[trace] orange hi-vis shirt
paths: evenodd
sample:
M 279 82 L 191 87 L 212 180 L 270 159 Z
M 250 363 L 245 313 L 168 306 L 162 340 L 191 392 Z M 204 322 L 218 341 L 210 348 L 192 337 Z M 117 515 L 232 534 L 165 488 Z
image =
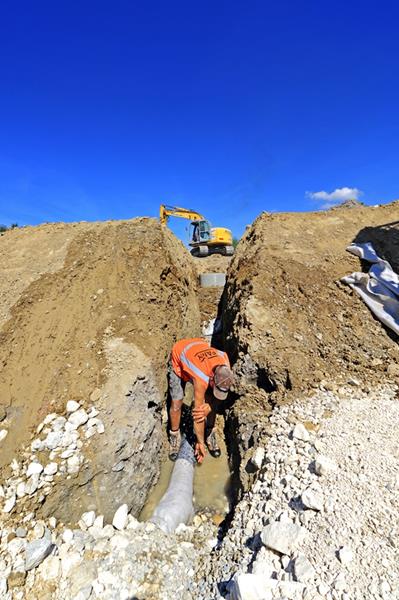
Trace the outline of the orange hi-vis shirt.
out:
M 230 368 L 229 360 L 226 353 L 211 347 L 208 342 L 201 338 L 194 338 L 190 339 L 183 339 L 173 345 L 171 356 L 173 369 L 177 376 L 186 382 L 196 380 L 202 383 L 206 387 L 208 386 L 210 377 L 213 373 L 214 368 L 219 365 L 225 365 Z

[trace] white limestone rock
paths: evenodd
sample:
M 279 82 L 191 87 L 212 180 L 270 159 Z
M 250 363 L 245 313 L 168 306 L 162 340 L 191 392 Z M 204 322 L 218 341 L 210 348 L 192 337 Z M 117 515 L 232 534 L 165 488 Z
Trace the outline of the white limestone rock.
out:
M 89 418 L 93 418 L 97 416 L 99 413 L 99 412 L 95 407 L 91 407 L 91 408 L 88 414 Z
M 86 527 L 87 528 L 91 527 L 94 523 L 95 519 L 95 511 L 90 511 L 82 514 L 81 519 Z
M 304 584 L 299 582 L 289 581 L 280 581 L 278 585 L 279 598 L 286 598 L 289 600 L 302 600 L 305 588 Z
M 343 591 L 346 587 L 347 586 L 344 573 L 339 573 L 335 579 L 333 583 L 333 588 L 338 591 Z
M 15 532 L 16 536 L 20 538 L 25 538 L 27 534 L 27 529 L 23 527 L 18 527 Z
M 51 552 L 53 548 L 53 544 L 50 539 L 44 538 L 30 542 L 26 547 L 25 552 L 25 570 L 28 571 L 38 566 Z
M 50 432 L 49 432 L 44 442 L 45 447 L 50 450 L 53 450 L 61 445 L 62 440 L 63 436 L 63 432 L 61 431 L 52 431 Z
M 68 449 L 61 453 L 60 457 L 63 459 L 67 459 L 71 457 L 75 454 L 75 450 L 73 449 Z
M 321 490 L 311 489 L 313 488 L 308 488 L 302 493 L 301 498 L 303 504 L 307 508 L 317 511 L 322 511 L 324 504 L 324 498 Z
M 61 559 L 57 556 L 48 556 L 43 562 L 40 566 L 40 574 L 44 581 L 52 581 L 58 579 L 61 571 Z
M 43 425 L 47 425 L 51 423 L 52 421 L 58 417 L 59 416 L 55 413 L 51 413 L 47 415 L 43 421 Z
M 300 526 L 290 522 L 282 522 L 274 521 L 264 528 L 260 536 L 262 541 L 265 546 L 282 554 L 290 555 L 302 540 L 305 534 L 305 530 Z
M 66 421 L 65 417 L 61 416 L 58 416 L 57 418 L 53 420 L 52 424 L 51 424 L 53 431 L 62 431 L 64 428 Z
M 13 509 L 16 503 L 16 495 L 14 494 L 8 498 L 5 502 L 4 506 L 3 507 L 3 512 L 6 513 L 10 513 Z
M 305 442 L 309 441 L 310 435 L 309 437 L 309 433 L 305 427 L 302 423 L 297 423 L 294 428 L 292 432 L 292 437 L 295 439 L 300 440 Z
M 84 587 L 80 589 L 76 595 L 74 596 L 74 600 L 89 600 L 89 597 L 90 599 L 92 593 L 93 587 L 90 583 Z
M 31 462 L 28 466 L 26 473 L 26 477 L 30 477 L 35 474 L 39 474 L 43 472 L 43 466 L 38 462 Z
M 72 551 L 74 552 L 69 552 L 62 556 L 61 555 L 61 560 L 62 576 L 67 577 L 71 571 L 77 567 L 82 561 L 81 554 L 77 551 Z
M 21 481 L 17 486 L 16 490 L 16 494 L 17 498 L 22 498 L 26 493 L 26 486 L 25 482 Z
M 68 421 L 73 428 L 76 429 L 83 425 L 87 422 L 89 417 L 85 410 L 86 409 L 81 408 L 74 412 L 69 416 Z
M 0 432 L 0 442 L 1 442 L 6 438 L 8 434 L 8 430 L 4 429 L 1 429 Z
M 73 474 L 79 472 L 80 466 L 80 460 L 78 456 L 74 455 L 67 459 L 67 470 L 69 474 Z
M 258 574 L 236 574 L 233 578 L 229 586 L 229 600 L 272 600 L 274 597 L 273 592 L 277 587 L 279 582 L 275 579 L 268 578 Z
M 131 541 L 124 535 L 116 533 L 111 539 L 110 541 L 110 545 L 112 548 L 123 549 L 127 547 Z
M 262 575 L 267 578 L 272 578 L 274 572 L 278 571 L 280 567 L 276 562 L 277 555 L 272 555 L 274 554 L 263 546 L 259 549 L 256 558 L 252 566 L 252 573 Z
M 323 455 L 318 455 L 315 460 L 314 465 L 315 473 L 320 476 L 325 475 L 331 472 L 335 472 L 338 468 L 335 462 L 327 457 Z
M 39 521 L 39 522 L 36 523 L 33 529 L 34 538 L 37 539 L 41 539 L 44 535 L 46 530 L 44 524 L 44 523 Z
M 346 564 L 350 563 L 353 559 L 353 553 L 351 549 L 347 546 L 342 546 L 338 551 L 338 557 L 341 563 L 342 564 Z
M 6 598 L 7 590 L 8 589 L 7 580 L 5 577 L 0 576 L 0 598 Z
M 128 521 L 128 505 L 126 504 L 122 504 L 117 510 L 114 515 L 113 519 L 112 524 L 115 528 L 119 530 L 123 530 L 126 526 Z
M 93 524 L 94 527 L 103 528 L 104 524 L 104 516 L 102 515 L 100 515 L 96 517 Z
M 40 474 L 38 473 L 33 473 L 27 482 L 25 486 L 25 488 L 26 494 L 30 495 L 34 494 L 37 490 L 39 485 Z
M 77 411 L 80 407 L 80 405 L 77 401 L 73 400 L 69 400 L 66 405 L 66 409 L 67 413 L 73 413 Z
M 56 527 L 57 523 L 57 519 L 54 517 L 50 517 L 48 520 L 49 526 L 54 529 Z
M 311 580 L 315 577 L 316 573 L 315 569 L 305 555 L 300 554 L 295 558 L 294 565 L 294 574 L 296 581 L 304 583 Z
M 57 473 L 58 469 L 58 464 L 54 462 L 47 464 L 45 468 L 44 469 L 44 474 L 50 476 L 54 475 Z
M 105 428 L 104 424 L 101 420 L 97 423 L 96 427 L 98 435 L 99 434 L 103 434 L 105 432 Z
M 38 438 L 34 440 L 33 440 L 31 444 L 31 448 L 32 452 L 41 451 L 45 448 L 45 445 L 43 441 Z
M 7 550 L 12 557 L 14 557 L 27 548 L 27 541 L 23 538 L 14 537 L 7 545 Z
M 258 470 L 261 468 L 264 460 L 265 454 L 265 448 L 261 447 L 258 447 L 251 458 L 251 463 L 254 468 Z
M 67 529 L 64 530 L 62 534 L 62 538 L 65 543 L 70 544 L 74 538 L 74 534 L 72 530 L 67 528 Z

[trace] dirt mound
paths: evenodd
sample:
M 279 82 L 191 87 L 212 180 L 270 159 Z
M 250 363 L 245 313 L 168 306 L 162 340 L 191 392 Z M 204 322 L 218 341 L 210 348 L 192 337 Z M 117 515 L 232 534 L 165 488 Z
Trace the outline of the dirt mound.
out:
M 352 376 L 367 387 L 385 375 L 390 363 L 396 364 L 398 357 L 397 337 L 381 325 L 353 292 L 339 281 L 342 276 L 361 269 L 360 261 L 344 250 L 352 242 L 372 241 L 379 255 L 391 262 L 394 270 L 399 271 L 399 229 L 398 214 L 399 202 L 384 206 L 312 213 L 272 214 L 262 213 L 240 243 L 230 268 L 225 299 L 225 327 L 229 351 L 237 362 L 237 368 L 243 386 L 259 386 L 273 400 L 317 386 L 321 382 L 345 382 Z
M 61 268 L 64 262 L 68 247 L 72 240 L 80 233 L 92 230 L 95 225 L 91 223 L 77 223 L 71 224 L 58 223 L 54 224 L 47 224 L 35 227 L 14 228 L 0 235 L 0 265 L 2 275 L 0 285 L 0 326 L 11 316 L 9 310 L 25 289 L 34 281 L 46 273 L 52 273 Z
M 136 512 L 140 509 L 150 485 L 157 476 L 161 438 L 160 415 L 166 393 L 166 364 L 171 345 L 177 338 L 197 334 L 200 320 L 196 291 L 196 277 L 189 254 L 174 236 L 153 219 L 136 219 L 131 221 L 65 225 L 61 224 L 10 232 L 0 238 L 1 257 L 11 253 L 13 266 L 1 284 L 1 314 L 12 314 L 0 330 L 0 405 L 6 417 L 1 426 L 9 432 L 2 442 L 1 464 L 8 463 L 21 446 L 30 440 L 31 433 L 46 414 L 53 412 L 63 413 L 67 401 L 73 399 L 86 406 L 90 403 L 104 412 L 106 431 L 100 444 L 92 443 L 90 468 L 71 478 L 59 497 L 55 495 L 46 502 L 48 512 L 61 512 L 64 520 L 74 512 L 81 514 L 85 501 L 82 497 L 91 493 L 77 493 L 78 487 L 104 485 L 101 494 L 104 514 L 110 514 L 115 506 L 127 501 Z M 110 469 L 117 461 L 122 462 L 125 472 Z M 126 489 L 120 482 L 129 480 L 130 499 L 126 499 Z M 144 467 L 143 456 L 148 464 Z
M 333 206 L 328 210 L 335 210 L 343 208 L 358 208 L 364 206 L 365 206 L 364 203 L 356 199 L 348 199 L 335 206 Z

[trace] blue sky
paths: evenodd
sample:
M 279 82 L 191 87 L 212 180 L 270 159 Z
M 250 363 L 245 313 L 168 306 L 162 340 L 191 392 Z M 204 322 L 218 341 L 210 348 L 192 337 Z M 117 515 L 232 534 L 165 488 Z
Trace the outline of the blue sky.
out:
M 216 2 L 175 2 L 93 1 L 27 2 L 3 3 L 0 12 L 0 223 L 36 224 L 46 221 L 104 220 L 146 215 L 157 216 L 160 202 L 196 208 L 215 224 L 230 227 L 236 236 L 262 211 L 312 210 L 333 203 L 335 198 L 356 194 L 367 204 L 383 203 L 398 198 L 399 130 L 399 55 L 397 39 L 398 9 L 395 2 Z M 174 230 L 182 234 L 185 223 L 174 223 Z

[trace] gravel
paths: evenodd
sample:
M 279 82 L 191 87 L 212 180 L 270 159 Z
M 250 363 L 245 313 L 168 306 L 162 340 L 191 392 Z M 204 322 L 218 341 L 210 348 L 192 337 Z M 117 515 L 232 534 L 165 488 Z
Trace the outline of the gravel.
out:
M 381 386 L 365 393 L 357 386 L 351 384 L 335 393 L 321 390 L 311 398 L 298 400 L 290 405 L 276 408 L 271 417 L 272 429 L 264 463 L 253 485 L 237 506 L 229 530 L 212 558 L 210 569 L 199 578 L 198 583 L 202 598 L 209 600 L 221 592 L 223 597 L 259 600 L 264 597 L 281 598 L 281 589 L 270 589 L 269 579 L 303 583 L 304 588 L 284 592 L 287 598 L 355 600 L 374 599 L 392 600 L 399 597 L 399 519 L 396 500 L 399 489 L 399 440 L 397 434 L 399 426 L 399 406 L 396 386 Z M 285 546 L 287 523 L 302 527 L 306 533 L 296 547 Z M 279 522 L 282 530 L 272 544 L 265 533 L 275 529 Z M 269 590 L 257 593 L 244 590 L 247 582 L 249 588 Z M 256 575 L 257 579 L 240 579 L 241 574 Z
M 40 597 L 62 600 L 149 598 L 167 600 L 217 600 L 223 598 L 247 600 L 287 599 L 296 600 L 392 600 L 399 597 L 398 514 L 396 500 L 399 489 L 399 443 L 398 439 L 399 409 L 396 386 L 382 386 L 366 393 L 358 386 L 351 385 L 334 393 L 322 389 L 313 396 L 275 409 L 270 419 L 269 442 L 252 449 L 253 483 L 237 505 L 225 537 L 208 513 L 196 515 L 191 526 L 180 526 L 174 535 L 166 535 L 152 524 L 140 523 L 129 514 L 125 504 L 116 511 L 112 526 L 93 510 L 81 514 L 78 529 L 58 523 L 53 517 L 44 522 L 25 509 L 14 519 L 13 509 L 26 498 L 15 492 L 23 484 L 31 495 L 28 506 L 40 506 L 40 498 L 54 476 L 60 485 L 71 457 L 79 470 L 84 452 L 72 443 L 68 448 L 72 453 L 70 458 L 62 459 L 63 445 L 55 448 L 56 460 L 45 463 L 44 471 L 39 472 L 34 452 L 28 452 L 24 464 L 12 463 L 12 477 L 3 482 L 2 515 L 0 542 L 0 596 L 6 600 Z M 52 414 L 40 430 L 42 440 L 51 433 L 68 434 L 67 422 Z M 78 437 L 97 424 L 86 421 L 78 426 Z

